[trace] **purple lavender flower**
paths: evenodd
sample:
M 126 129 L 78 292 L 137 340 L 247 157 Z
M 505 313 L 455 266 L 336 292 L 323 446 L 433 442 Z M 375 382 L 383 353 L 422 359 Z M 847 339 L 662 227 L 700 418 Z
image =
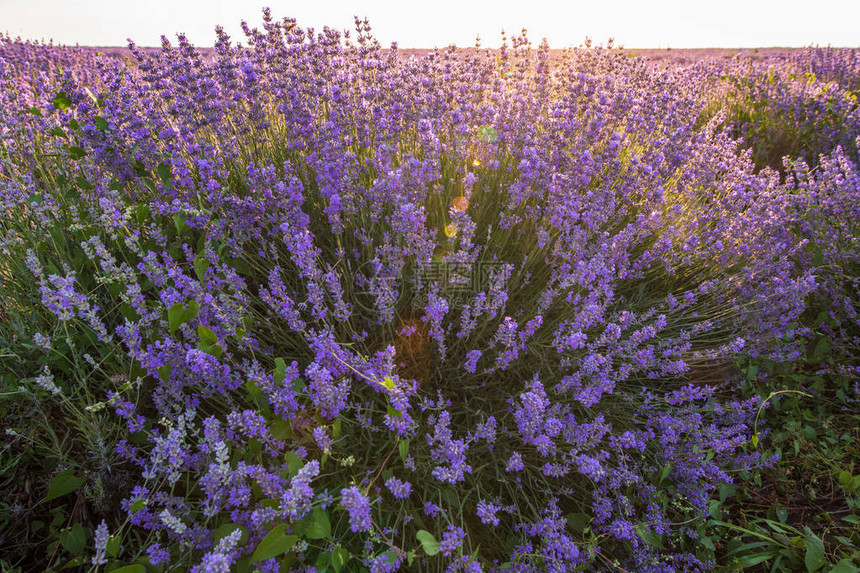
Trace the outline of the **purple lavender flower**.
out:
M 349 512 L 350 529 L 354 532 L 372 529 L 372 523 L 370 513 L 370 504 L 368 498 L 360 492 L 356 485 L 349 488 L 345 488 L 340 492 L 342 496 L 341 505 Z
M 385 485 L 396 499 L 404 499 L 408 498 L 412 487 L 409 482 L 404 482 L 392 476 L 386 480 Z

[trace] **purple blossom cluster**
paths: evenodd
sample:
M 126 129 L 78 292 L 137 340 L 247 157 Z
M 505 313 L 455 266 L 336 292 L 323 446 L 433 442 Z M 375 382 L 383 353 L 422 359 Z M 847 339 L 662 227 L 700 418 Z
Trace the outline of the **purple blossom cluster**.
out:
M 129 430 L 118 451 L 138 474 L 122 505 L 155 568 L 181 555 L 188 571 L 226 571 L 251 556 L 277 526 L 296 538 L 294 571 L 349 554 L 375 571 L 395 571 L 439 553 L 450 571 L 479 571 L 505 561 L 516 571 L 566 571 L 589 567 L 600 551 L 633 571 L 704 570 L 709 564 L 685 549 L 689 530 L 676 526 L 707 517 L 710 497 L 734 470 L 768 462 L 746 448 L 760 401 L 727 399 L 707 374 L 734 366 L 740 356 L 787 363 L 803 355 L 815 331 L 799 324 L 812 300 L 830 301 L 816 328 L 837 344 L 857 344 L 860 195 L 860 111 L 847 90 L 857 88 L 857 51 L 810 51 L 774 70 L 747 63 L 656 70 L 613 49 L 581 48 L 556 58 L 544 41 L 536 51 L 523 33 L 496 50 L 435 50 L 418 58 L 379 46 L 361 20 L 354 35 L 275 20 L 267 9 L 261 29 L 246 27 L 244 47 L 220 30 L 211 54 L 195 49 L 183 35 L 153 51 L 129 44 L 130 64 L 80 50 L 0 39 L 0 136 L 7 159 L 0 167 L 0 214 L 12 223 L 0 242 L 0 256 L 21 261 L 32 280 L 26 304 L 50 318 L 25 338 L 49 356 L 74 331 L 122 360 L 137 382 L 114 386 L 104 399 Z M 758 165 L 745 145 L 765 139 L 766 121 L 739 123 L 698 95 L 724 75 L 750 86 L 773 113 L 808 135 L 808 145 L 779 171 Z M 46 181 L 35 150 L 74 165 L 74 174 Z M 44 365 L 29 378 L 57 399 L 67 379 Z M 510 555 L 472 538 L 485 530 L 502 531 L 517 543 Z M 589 515 L 595 548 L 563 517 L 570 509 Z M 439 547 L 415 558 L 415 535 L 433 527 Z M 663 536 L 660 546 L 646 543 L 643 532 Z M 264 559 L 256 567 L 277 571 L 276 560 Z M 817 78 L 798 80 L 793 70 L 809 70 Z

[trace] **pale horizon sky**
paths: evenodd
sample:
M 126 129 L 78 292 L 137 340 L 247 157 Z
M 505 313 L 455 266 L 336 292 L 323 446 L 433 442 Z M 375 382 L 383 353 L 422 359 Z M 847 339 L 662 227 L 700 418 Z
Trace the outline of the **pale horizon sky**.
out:
M 214 26 L 221 24 L 235 41 L 245 43 L 239 22 L 244 19 L 253 27 L 260 27 L 262 6 L 270 6 L 274 18 L 295 17 L 301 27 L 353 29 L 353 16 L 368 17 L 375 36 L 385 48 L 394 40 L 402 48 L 432 48 L 455 44 L 461 47 L 473 46 L 478 34 L 484 47 L 499 47 L 502 28 L 511 36 L 525 27 L 534 46 L 546 37 L 552 49 L 580 45 L 588 35 L 602 45 L 611 37 L 628 48 L 706 48 L 801 47 L 812 45 L 860 48 L 860 1 L 822 0 L 811 4 L 797 0 L 726 0 L 720 3 L 679 0 L 594 2 L 533 0 L 522 2 L 504 0 L 475 2 L 447 0 L 414 3 L 385 0 L 331 0 L 316 3 L 279 0 L 157 0 L 131 2 L 126 0 L 0 0 L 0 32 L 35 40 L 53 40 L 57 43 L 97 46 L 125 46 L 129 36 L 140 46 L 158 46 L 162 34 L 173 40 L 182 31 L 196 47 L 210 47 L 215 39 Z

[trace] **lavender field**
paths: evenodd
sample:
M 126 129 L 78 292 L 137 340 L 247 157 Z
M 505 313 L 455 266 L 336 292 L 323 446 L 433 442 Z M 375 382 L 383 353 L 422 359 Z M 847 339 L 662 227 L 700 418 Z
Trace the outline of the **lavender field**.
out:
M 478 572 L 860 571 L 860 49 L 811 48 L 794 51 L 660 55 L 591 45 L 556 51 L 521 34 L 502 39 L 501 47 L 404 51 L 376 43 L 365 20 L 350 33 L 308 29 L 267 12 L 239 43 L 219 30 L 215 49 L 197 50 L 180 35 L 157 50 L 136 48 L 103 52 L 0 37 L 0 410 L 0 572 Z

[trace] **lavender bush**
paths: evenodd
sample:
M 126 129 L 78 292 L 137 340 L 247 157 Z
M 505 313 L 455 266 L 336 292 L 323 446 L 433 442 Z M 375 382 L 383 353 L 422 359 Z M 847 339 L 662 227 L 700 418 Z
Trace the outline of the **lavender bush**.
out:
M 583 47 L 558 56 L 518 34 L 496 51 L 443 49 L 418 58 L 380 47 L 362 20 L 353 34 L 307 29 L 265 13 L 262 29 L 245 28 L 247 46 L 236 45 L 220 29 L 214 52 L 206 57 L 181 36 L 152 54 L 131 45 L 126 61 L 5 38 L 0 45 L 2 169 L 2 362 L 9 371 L 7 416 L 29 421 L 30 434 L 6 432 L 9 452 L 38 452 L 52 460 L 46 504 L 77 491 L 87 510 L 72 510 L 71 521 L 46 524 L 58 537 L 43 568 L 136 565 L 152 571 L 569 571 L 574 570 L 697 571 L 715 567 L 715 549 L 697 541 L 708 532 L 710 499 L 734 473 L 774 462 L 749 445 L 761 398 L 734 399 L 730 376 L 739 358 L 790 363 L 804 354 L 816 331 L 802 320 L 811 297 L 833 297 L 830 344 L 857 345 L 857 155 L 834 146 L 813 171 L 799 158 L 789 179 L 757 166 L 722 127 L 724 114 L 701 126 L 706 103 L 694 94 L 703 76 L 679 68 L 658 72 L 611 49 Z M 9 509 L 24 517 L 36 506 L 18 500 Z

